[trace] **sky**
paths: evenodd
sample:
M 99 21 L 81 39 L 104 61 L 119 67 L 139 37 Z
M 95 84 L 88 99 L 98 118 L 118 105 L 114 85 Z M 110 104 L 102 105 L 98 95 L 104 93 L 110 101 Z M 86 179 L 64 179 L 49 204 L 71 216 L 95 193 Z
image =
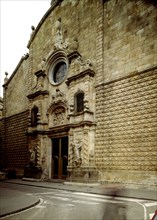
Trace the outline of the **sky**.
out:
M 27 45 L 30 38 L 30 35 L 32 31 L 31 28 L 32 25 L 36 27 L 45 13 L 49 9 L 51 0 L 0 0 L 0 96 L 3 97 L 3 89 L 2 84 L 3 86 L 5 76 L 5 72 L 8 72 L 8 77 L 10 77 L 20 60 L 22 56 L 28 52 Z

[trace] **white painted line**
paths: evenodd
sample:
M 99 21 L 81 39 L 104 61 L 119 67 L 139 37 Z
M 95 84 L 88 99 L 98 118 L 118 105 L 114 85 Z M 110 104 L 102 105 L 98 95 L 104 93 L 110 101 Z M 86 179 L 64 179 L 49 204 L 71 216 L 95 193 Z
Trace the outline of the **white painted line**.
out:
M 124 201 L 120 201 L 116 199 L 111 199 L 111 197 L 107 197 L 105 198 L 103 197 L 99 198 L 101 197 L 97 197 L 93 196 L 95 197 L 90 196 L 89 199 L 86 195 L 86 197 L 82 199 L 82 198 L 77 199 L 77 201 L 85 201 L 86 203 L 93 201 L 99 202 L 100 204 L 100 202 L 111 203 L 115 204 L 119 203 L 122 204 L 123 202 Z M 75 201 L 74 199 L 77 197 L 73 195 L 74 196 L 71 196 L 69 195 L 70 198 L 64 197 L 65 196 L 64 194 L 58 195 L 60 194 L 57 194 L 53 195 L 47 195 L 48 198 L 61 200 L 64 201 Z
M 86 193 L 80 192 L 73 192 L 74 195 L 78 195 L 83 196 L 93 197 L 106 198 L 111 198 L 111 196 L 109 196 L 97 194 Z
M 110 199 L 113 197 L 111 196 L 94 194 L 88 193 L 78 192 L 74 192 L 73 194 L 83 196 L 94 197 L 101 198 Z M 137 202 L 135 203 L 140 202 L 144 202 L 146 201 L 142 199 L 138 199 L 123 197 L 117 197 L 119 196 L 116 197 L 112 200 L 117 201 L 118 200 L 132 202 Z
M 146 207 L 157 206 L 157 202 L 154 202 L 150 203 L 146 203 L 144 204 Z
M 99 205 L 99 203 L 93 202 L 89 202 L 81 200 L 74 200 L 71 202 L 76 203 L 90 205 Z
M 47 207 L 42 205 L 38 205 L 33 208 L 45 208 Z
M 136 202 L 143 207 L 144 211 L 144 220 L 147 220 L 147 211 L 145 205 L 139 202 Z
M 41 204 L 44 204 L 44 200 L 40 198 L 40 203 L 35 206 L 34 208 L 47 208 L 43 205 Z
M 47 197 L 56 199 L 64 201 L 70 201 L 71 199 L 63 197 L 55 196 L 51 195 L 53 196 L 47 196 Z

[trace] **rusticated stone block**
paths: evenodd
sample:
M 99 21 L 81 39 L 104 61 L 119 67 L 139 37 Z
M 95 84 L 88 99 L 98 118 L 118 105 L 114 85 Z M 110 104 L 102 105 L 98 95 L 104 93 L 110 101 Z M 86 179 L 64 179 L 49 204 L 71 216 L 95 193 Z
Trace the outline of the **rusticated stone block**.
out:
M 24 169 L 28 161 L 29 151 L 28 153 L 27 138 L 25 132 L 26 132 L 27 124 L 28 111 L 25 112 L 21 113 L 5 119 L 6 130 L 4 130 L 5 132 L 5 145 L 3 149 L 2 148 L 3 162 L 3 166 L 6 168 L 14 168 L 17 172 L 17 176 L 19 170 L 21 176 L 21 169 Z
M 153 171 L 157 170 L 157 126 L 156 128 L 157 120 L 157 75 L 154 70 L 150 70 L 115 82 L 104 85 L 104 89 L 102 89 L 102 97 L 99 92 L 96 103 L 103 97 L 103 101 L 102 104 L 103 108 L 96 112 L 97 125 L 96 138 L 96 147 L 95 151 L 97 168 L 101 169 L 118 170 L 126 170 Z M 100 146 L 104 147 L 105 151 L 100 151 Z M 102 155 L 106 160 L 101 161 Z M 105 116 L 103 121 L 101 115 Z M 99 91 L 97 87 L 95 91 Z M 103 139 L 100 138 L 102 134 Z M 106 162 L 108 157 L 108 164 Z

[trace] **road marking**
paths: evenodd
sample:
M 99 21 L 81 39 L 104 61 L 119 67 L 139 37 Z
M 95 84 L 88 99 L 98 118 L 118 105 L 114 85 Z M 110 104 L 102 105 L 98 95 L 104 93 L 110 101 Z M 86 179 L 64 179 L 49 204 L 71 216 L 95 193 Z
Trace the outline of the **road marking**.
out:
M 40 198 L 40 203 L 35 206 L 34 208 L 45 208 L 47 207 L 41 204 L 45 204 L 45 201 L 44 200 Z
M 144 220 L 147 220 L 147 211 L 145 205 L 139 202 L 136 202 L 143 207 L 144 211 Z
M 157 202 L 153 202 L 149 203 L 146 203 L 144 204 L 146 207 L 157 206 Z
M 108 198 L 111 199 L 112 197 L 113 196 L 102 195 L 89 193 L 77 192 L 73 192 L 73 194 L 85 196 L 92 197 L 106 198 L 107 200 Z M 117 197 L 119 196 L 116 197 L 112 200 L 116 200 L 114 201 L 118 200 L 132 202 L 144 202 L 146 201 L 142 199 L 138 199 L 123 197 Z
M 97 194 L 86 193 L 80 192 L 73 192 L 74 195 L 78 195 L 83 196 L 93 197 L 106 198 L 111 198 L 111 196 L 109 196 Z
M 77 199 L 78 200 L 74 199 L 77 198 L 73 196 L 72 198 L 63 197 L 61 197 L 66 195 L 63 195 L 57 196 L 51 195 L 46 196 L 50 199 L 56 199 L 62 201 L 70 201 L 74 203 L 81 203 L 88 204 L 92 204 L 96 205 L 102 203 L 102 202 L 115 204 L 123 204 L 123 201 L 114 200 L 102 198 L 91 198 L 93 197 L 87 198 L 87 197 L 82 200 L 81 198 Z
M 70 201 L 71 199 L 63 197 L 55 196 L 51 195 L 53 196 L 48 196 L 46 197 L 58 199 L 64 201 Z
M 76 203 L 90 205 L 99 205 L 99 203 L 93 202 L 89 202 L 81 200 L 74 200 L 71 202 Z
M 45 208 L 47 207 L 42 205 L 38 205 L 33 208 Z

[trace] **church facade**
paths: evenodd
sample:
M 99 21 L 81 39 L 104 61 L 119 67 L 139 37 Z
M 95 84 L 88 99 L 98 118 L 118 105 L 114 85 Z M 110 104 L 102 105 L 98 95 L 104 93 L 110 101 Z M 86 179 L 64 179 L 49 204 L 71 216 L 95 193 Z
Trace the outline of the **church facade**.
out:
M 155 188 L 157 181 L 157 57 L 157 39 L 156 35 L 157 7 L 155 1 L 107 0 L 54 0 L 36 28 L 32 26 L 32 31 L 28 45 L 29 53 L 23 56 L 10 78 L 6 77 L 4 85 L 3 116 L 1 120 L 3 127 L 2 137 L 1 160 L 4 167 L 10 169 L 14 168 L 18 174 L 27 177 L 40 178 L 44 180 L 51 179 L 65 179 L 69 181 L 88 182 L 118 183 L 130 186 L 135 185 L 139 187 L 144 186 Z

